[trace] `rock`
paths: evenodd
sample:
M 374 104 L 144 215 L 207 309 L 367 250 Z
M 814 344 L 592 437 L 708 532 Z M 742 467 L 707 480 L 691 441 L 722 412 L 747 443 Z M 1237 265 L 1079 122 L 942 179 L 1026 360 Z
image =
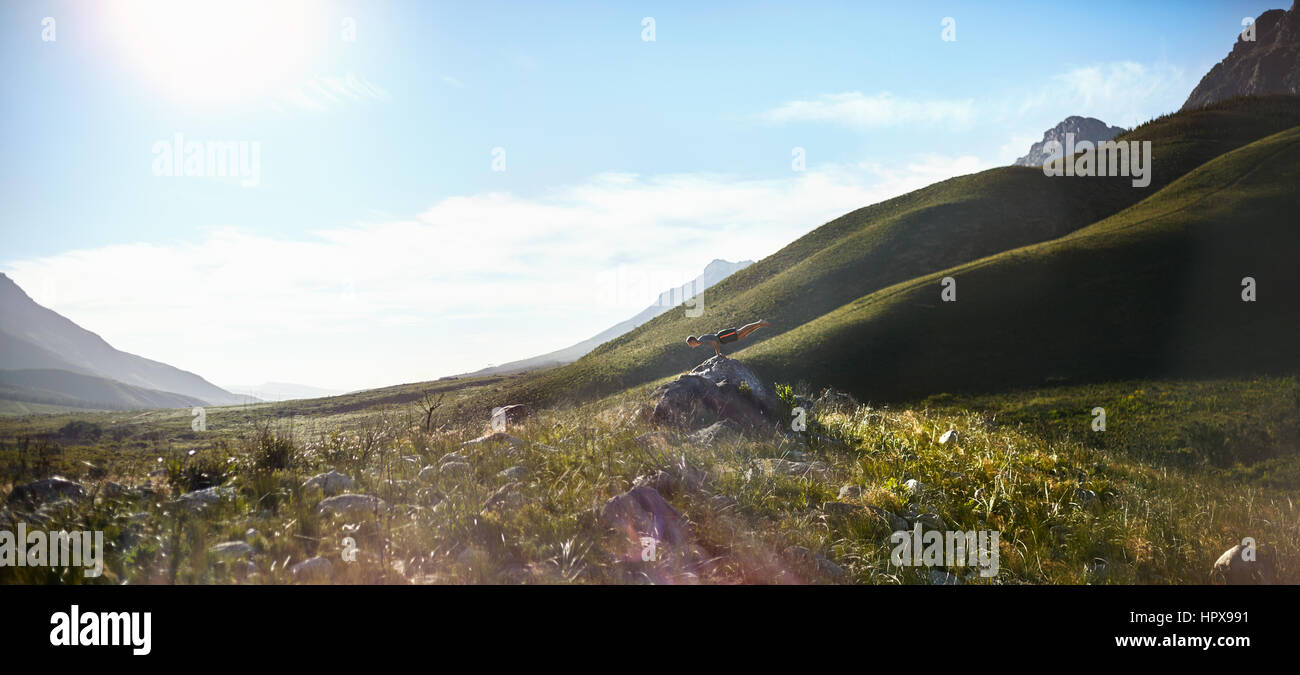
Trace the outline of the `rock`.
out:
M 916 479 L 910 479 L 904 482 L 904 486 L 908 493 L 914 495 L 921 495 L 924 491 L 925 485 Z
M 838 499 L 842 500 L 849 499 L 860 499 L 865 494 L 865 490 L 862 487 L 853 485 L 843 485 L 838 494 Z
M 461 461 L 451 461 L 443 464 L 438 467 L 438 472 L 440 475 L 455 476 L 466 476 L 472 474 L 472 467 L 469 463 Z
M 854 516 L 873 516 L 879 520 L 892 531 L 903 531 L 909 529 L 908 521 L 888 511 L 872 506 L 865 506 L 838 501 L 836 502 L 826 502 L 822 504 L 822 511 L 828 516 L 835 518 L 842 518 Z
M 198 508 L 208 505 L 216 504 L 224 500 L 234 499 L 236 493 L 232 488 L 217 486 L 189 492 L 179 496 L 176 501 L 181 504 L 193 508 Z
M 634 442 L 640 447 L 647 450 L 666 450 L 676 443 L 675 438 L 669 433 L 662 431 L 653 431 L 634 438 Z
M 1300 4 L 1293 3 L 1291 10 L 1273 9 L 1264 12 L 1253 22 L 1254 40 L 1235 39 L 1233 48 L 1224 59 L 1210 69 L 1193 90 L 1180 110 L 1185 111 L 1196 109 L 1215 102 L 1242 95 L 1295 94 L 1300 92 L 1300 35 Z M 1234 30 L 1244 30 L 1234 25 Z
M 302 484 L 303 489 L 321 489 L 326 496 L 334 496 L 354 488 L 354 482 L 349 477 L 336 471 L 332 470 L 326 473 L 322 473 L 312 477 Z
M 957 443 L 959 439 L 959 435 L 955 428 L 942 434 L 938 440 L 939 444 Z
M 844 569 L 822 555 L 818 554 L 803 546 L 791 546 L 785 550 L 785 556 L 797 565 L 809 569 L 815 570 L 818 575 L 838 581 L 844 579 L 847 575 Z
M 500 415 L 504 415 L 505 421 L 510 424 L 514 424 L 522 422 L 533 415 L 533 411 L 528 405 L 522 404 L 513 404 L 494 408 L 493 413 L 494 418 Z
M 1213 581 L 1230 585 L 1255 585 L 1262 584 L 1269 585 L 1275 583 L 1276 567 L 1272 547 L 1257 546 L 1253 552 L 1254 560 L 1248 560 L 1250 552 L 1239 543 L 1223 553 L 1214 564 L 1211 574 Z
M 527 469 L 521 465 L 515 465 L 498 472 L 497 476 L 512 481 L 519 481 L 528 474 Z
M 87 492 L 81 484 L 69 480 L 60 476 L 54 476 L 49 478 L 39 480 L 21 485 L 15 486 L 7 498 L 6 503 L 33 508 L 51 500 L 65 499 L 80 500 L 86 498 Z
M 857 402 L 852 395 L 843 392 L 839 392 L 831 388 L 827 388 L 816 401 L 816 406 L 827 407 L 836 407 L 840 406 L 857 407 Z
M 101 492 L 104 499 L 129 499 L 141 496 L 140 491 L 122 484 L 111 481 L 108 481 L 103 484 Z
M 468 456 L 459 452 L 452 452 L 444 455 L 439 459 L 438 464 L 441 464 L 453 461 L 468 462 Z
M 107 475 L 106 470 L 88 461 L 83 460 L 81 463 L 87 472 L 87 476 L 91 479 L 100 479 Z
M 932 569 L 928 572 L 932 585 L 960 585 L 963 583 L 960 578 L 953 575 L 945 571 L 936 569 Z
M 1052 128 L 1044 132 L 1042 140 L 1032 144 L 1028 153 L 1015 161 L 1012 165 L 1021 166 L 1040 167 L 1052 154 L 1053 147 L 1064 148 L 1067 134 L 1073 135 L 1076 144 L 1083 141 L 1095 143 L 1109 140 L 1125 130 L 1120 127 L 1111 126 L 1096 118 L 1079 116 L 1069 116 Z
M 670 496 L 681 491 L 689 491 L 698 490 L 702 488 L 707 478 L 705 472 L 685 464 L 679 464 L 668 468 L 659 470 L 652 474 L 637 477 L 634 481 L 634 486 L 646 486 L 654 489 L 661 494 Z
M 462 447 L 471 447 L 483 445 L 488 445 L 500 443 L 506 443 L 516 448 L 525 446 L 527 442 L 520 438 L 504 432 L 492 432 L 466 442 L 462 444 Z
M 729 419 L 723 419 L 705 428 L 699 430 L 689 435 L 688 440 L 693 444 L 707 446 L 712 445 L 718 440 L 737 436 L 742 431 L 737 423 Z
M 437 476 L 439 472 L 437 467 L 429 465 L 421 469 L 418 475 L 418 479 L 426 482 L 433 481 Z
M 524 496 L 517 491 L 520 486 L 519 482 L 512 482 L 503 486 L 497 490 L 486 500 L 481 509 L 481 511 L 485 512 L 495 507 L 510 509 L 516 509 L 522 507 L 526 502 Z
M 935 513 L 929 512 L 924 513 L 917 513 L 909 517 L 914 528 L 918 524 L 922 526 L 923 531 L 930 530 L 934 530 L 943 531 L 947 530 L 947 526 L 942 517 Z
M 248 543 L 241 541 L 228 541 L 210 547 L 209 552 L 214 555 L 225 558 L 239 558 L 253 554 L 253 547 Z
M 332 569 L 332 563 L 328 559 L 321 557 L 314 557 L 298 563 L 291 566 L 289 571 L 297 580 L 308 581 L 320 580 L 328 577 Z
M 735 359 L 715 356 L 702 363 L 690 372 L 656 389 L 652 396 L 655 403 L 652 417 L 657 423 L 681 426 L 689 425 L 698 413 L 721 419 L 729 419 L 749 428 L 768 426 L 785 421 L 784 405 L 752 370 Z
M 318 504 L 317 511 L 322 514 L 331 513 L 339 515 L 355 515 L 367 513 L 373 513 L 386 507 L 385 503 L 374 495 L 354 494 L 343 494 L 325 499 Z
M 643 537 L 653 538 L 656 554 L 660 558 L 683 550 L 689 543 L 689 530 L 681 514 L 675 509 L 653 488 L 646 486 L 637 486 L 627 492 L 609 499 L 603 507 L 600 518 L 603 523 L 618 532 L 621 538 L 625 538 L 624 561 L 641 561 L 644 549 L 642 541 Z
M 1086 507 L 1093 503 L 1097 498 L 1096 492 L 1082 488 L 1077 488 L 1075 494 L 1076 502 L 1082 507 Z

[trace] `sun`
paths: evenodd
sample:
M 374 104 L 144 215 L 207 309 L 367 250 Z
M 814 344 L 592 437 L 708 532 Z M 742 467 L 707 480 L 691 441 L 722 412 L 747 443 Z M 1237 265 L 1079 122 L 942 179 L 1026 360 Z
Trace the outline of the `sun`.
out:
M 300 78 L 315 48 L 327 38 L 321 17 L 324 4 L 298 0 L 117 0 L 103 5 L 108 36 L 129 69 L 164 94 L 190 104 L 207 105 L 245 101 L 269 94 Z

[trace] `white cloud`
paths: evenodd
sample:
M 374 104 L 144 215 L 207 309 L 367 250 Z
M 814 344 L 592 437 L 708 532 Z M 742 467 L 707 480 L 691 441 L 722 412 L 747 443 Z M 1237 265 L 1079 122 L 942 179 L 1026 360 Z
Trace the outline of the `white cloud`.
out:
M 775 123 L 798 122 L 827 122 L 858 129 L 867 129 L 897 126 L 905 124 L 948 125 L 958 127 L 965 127 L 974 119 L 976 108 L 973 100 L 916 100 L 897 97 L 888 92 L 868 96 L 859 91 L 833 94 L 825 94 L 814 100 L 800 100 L 790 101 L 762 114 L 762 118 Z
M 1177 111 L 1195 84 L 1183 69 L 1166 63 L 1146 64 L 1124 61 L 1079 67 L 1057 74 L 1031 95 L 1024 97 L 1017 109 L 1020 116 L 1044 110 L 1063 112 L 1062 116 L 1077 115 L 1096 117 L 1110 124 L 1130 128 L 1161 114 Z
M 280 93 L 272 103 L 272 108 L 282 111 L 286 105 L 314 111 L 322 111 L 346 103 L 370 101 L 388 101 L 391 95 L 385 89 L 363 77 L 349 73 L 342 76 L 317 76 L 300 86 Z
M 815 227 L 850 210 L 956 175 L 988 168 L 973 157 L 922 156 L 902 166 L 867 164 L 825 167 L 784 177 L 761 179 L 702 174 L 659 175 L 605 174 L 531 198 L 501 192 L 445 198 L 415 217 L 318 231 L 309 237 L 281 238 L 226 228 L 194 243 L 120 245 L 10 262 L 5 269 L 28 293 L 123 349 L 192 370 L 218 382 L 289 381 L 344 390 L 421 380 L 565 347 L 639 311 L 665 289 L 694 278 L 711 258 L 760 259 Z

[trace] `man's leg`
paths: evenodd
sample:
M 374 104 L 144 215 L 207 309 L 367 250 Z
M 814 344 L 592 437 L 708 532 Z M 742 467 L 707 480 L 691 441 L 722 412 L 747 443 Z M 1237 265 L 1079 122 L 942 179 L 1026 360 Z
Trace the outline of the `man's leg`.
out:
M 759 320 L 759 321 L 747 324 L 738 329 L 737 330 L 737 339 L 742 339 L 755 330 L 761 327 L 771 325 L 764 320 Z

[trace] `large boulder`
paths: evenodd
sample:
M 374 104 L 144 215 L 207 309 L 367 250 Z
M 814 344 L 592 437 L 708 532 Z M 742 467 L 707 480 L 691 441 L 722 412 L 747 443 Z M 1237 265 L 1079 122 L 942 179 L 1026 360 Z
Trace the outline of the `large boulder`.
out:
M 702 415 L 706 424 L 720 420 L 731 420 L 745 427 L 771 426 L 786 421 L 785 407 L 768 384 L 741 361 L 723 356 L 715 356 L 705 361 L 691 371 L 660 387 L 652 394 L 655 402 L 653 419 L 659 423 L 690 427 Z
M 45 503 L 64 499 L 79 500 L 83 499 L 87 496 L 87 492 L 81 484 L 66 479 L 60 476 L 38 480 L 30 483 L 15 486 L 7 499 L 8 504 L 33 508 Z
M 601 521 L 618 533 L 619 539 L 625 542 L 621 557 L 627 561 L 643 560 L 652 545 L 656 558 L 681 552 L 686 549 L 690 540 L 689 528 L 683 516 L 653 488 L 642 484 L 608 500 L 601 513 Z

